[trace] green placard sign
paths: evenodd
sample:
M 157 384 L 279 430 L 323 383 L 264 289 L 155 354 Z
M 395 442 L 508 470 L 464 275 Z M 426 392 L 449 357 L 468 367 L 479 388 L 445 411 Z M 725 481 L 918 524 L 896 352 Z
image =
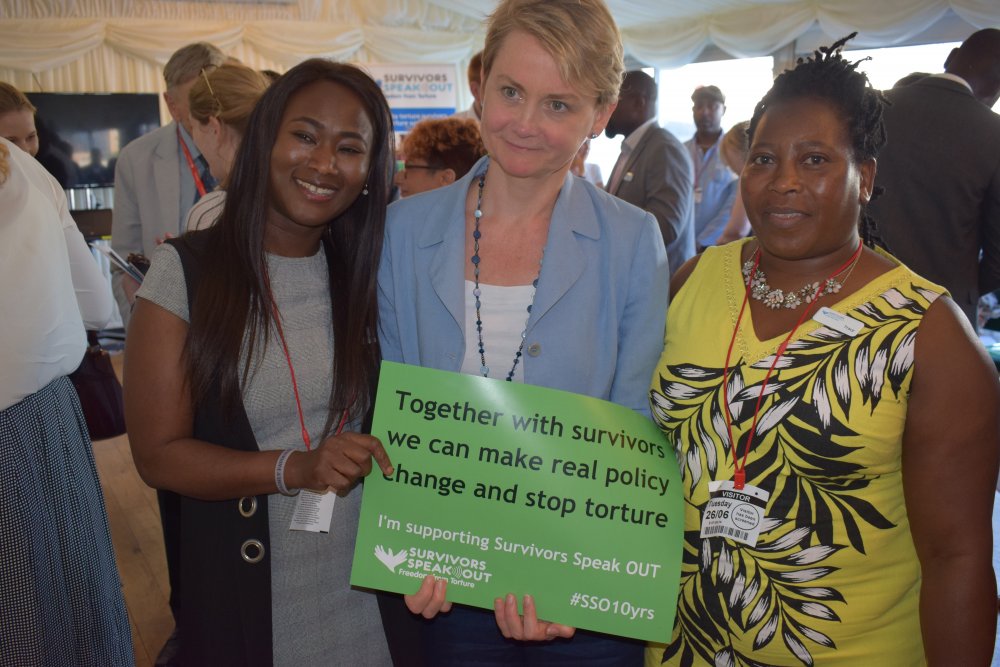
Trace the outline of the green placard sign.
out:
M 386 362 L 382 364 L 372 433 L 382 441 L 396 469 L 389 478 L 374 472 L 366 481 L 351 580 L 352 585 L 413 594 L 427 574 L 448 580 L 448 598 L 454 602 L 492 609 L 495 596 L 533 594 L 540 619 L 643 640 L 667 641 L 671 634 L 677 598 L 683 531 L 683 502 L 677 464 L 671 447 L 653 423 L 631 410 L 609 402 L 546 388 Z

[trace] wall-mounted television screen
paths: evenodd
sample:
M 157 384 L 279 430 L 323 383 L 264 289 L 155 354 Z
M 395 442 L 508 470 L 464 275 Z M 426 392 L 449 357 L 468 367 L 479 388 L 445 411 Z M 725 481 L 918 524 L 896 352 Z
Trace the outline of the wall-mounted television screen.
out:
M 27 93 L 28 98 L 37 107 L 36 120 L 40 144 L 38 159 L 59 181 L 64 188 L 113 185 L 114 167 L 120 150 L 132 140 L 160 127 L 159 100 L 156 94 L 118 94 Z

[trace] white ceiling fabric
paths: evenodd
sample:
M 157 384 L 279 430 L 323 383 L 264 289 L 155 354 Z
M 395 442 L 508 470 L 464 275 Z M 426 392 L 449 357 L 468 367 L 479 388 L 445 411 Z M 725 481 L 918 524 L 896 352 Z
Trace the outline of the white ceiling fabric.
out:
M 455 62 L 460 68 L 483 43 L 483 20 L 497 0 L 277 0 L 268 3 L 164 0 L 0 0 L 0 78 L 30 90 L 136 92 L 163 85 L 157 74 L 172 50 L 192 41 L 208 40 L 253 66 L 283 70 L 305 58 L 319 56 L 362 62 Z M 1000 26 L 1000 3 L 996 0 L 607 0 L 622 31 L 626 52 L 641 62 L 666 69 L 694 61 L 706 46 L 714 45 L 737 58 L 770 55 L 817 25 L 831 40 L 857 30 L 856 46 L 890 46 L 924 32 L 950 11 L 969 24 L 969 29 Z

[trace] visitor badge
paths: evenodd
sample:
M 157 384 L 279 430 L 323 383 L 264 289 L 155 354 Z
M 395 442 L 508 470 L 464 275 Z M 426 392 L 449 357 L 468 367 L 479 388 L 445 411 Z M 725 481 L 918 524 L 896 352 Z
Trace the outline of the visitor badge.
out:
M 716 537 L 723 537 L 752 546 L 756 546 L 764 517 L 766 504 L 770 494 L 765 490 L 749 485 L 744 485 L 742 489 L 736 490 L 733 480 L 721 480 L 709 482 L 710 499 L 703 511 L 701 531 L 701 538 Z
M 858 320 L 833 310 L 827 307 L 821 307 L 812 318 L 817 322 L 837 331 L 851 337 L 855 336 L 864 328 L 864 324 Z
M 311 532 L 329 533 L 332 521 L 332 514 L 336 498 L 336 494 L 332 490 L 325 493 L 318 493 L 303 489 L 297 497 L 296 503 L 291 522 L 290 530 L 299 530 Z

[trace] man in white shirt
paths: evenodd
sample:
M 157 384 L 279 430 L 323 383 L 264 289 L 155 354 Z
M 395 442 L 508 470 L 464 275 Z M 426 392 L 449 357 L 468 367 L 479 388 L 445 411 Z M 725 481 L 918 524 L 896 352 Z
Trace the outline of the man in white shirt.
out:
M 694 227 L 694 209 L 692 195 L 693 168 L 687 151 L 678 139 L 656 123 L 657 86 L 653 78 L 641 71 L 630 71 L 625 76 L 620 92 L 618 105 L 609 120 L 605 132 L 608 137 L 624 134 L 620 155 L 608 180 L 608 192 L 653 214 L 659 225 L 668 256 L 671 275 L 688 259 L 695 254 Z

